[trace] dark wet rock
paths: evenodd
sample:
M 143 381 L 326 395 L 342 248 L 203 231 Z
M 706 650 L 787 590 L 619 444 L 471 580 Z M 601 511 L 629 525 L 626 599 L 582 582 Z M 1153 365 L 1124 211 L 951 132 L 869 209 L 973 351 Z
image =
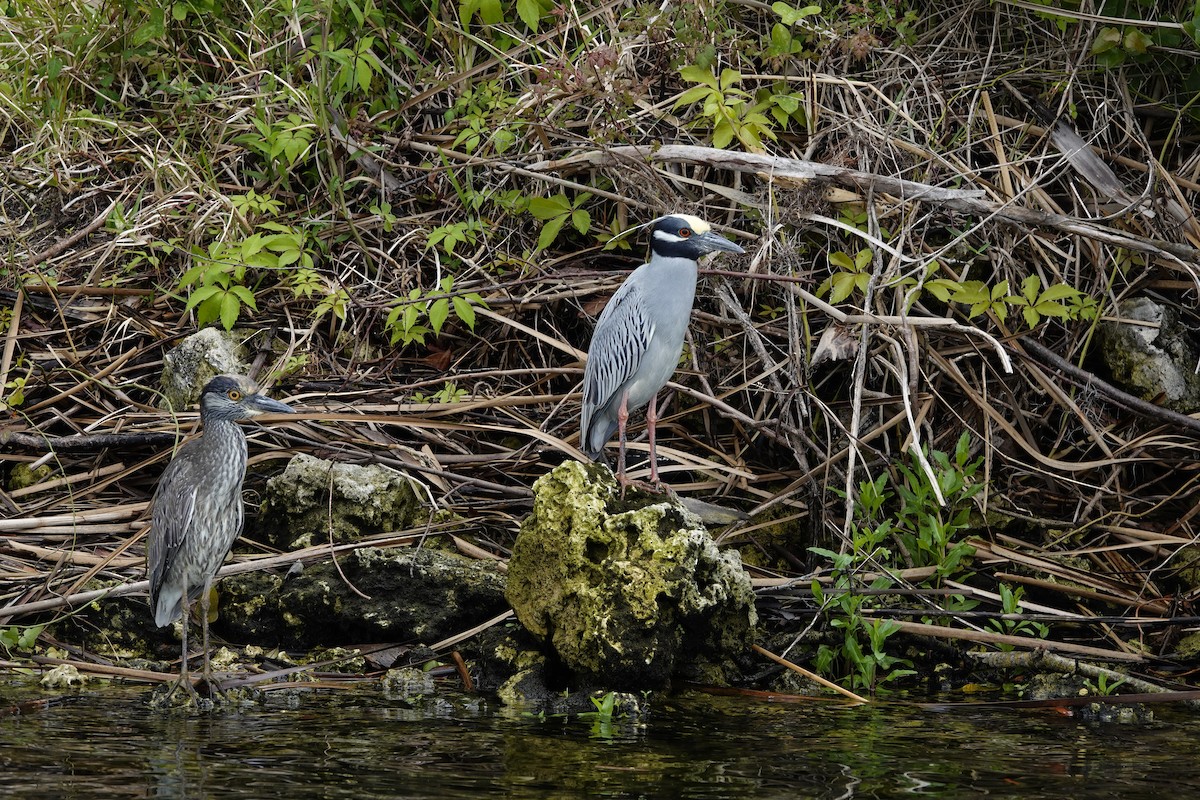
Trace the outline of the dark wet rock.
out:
M 324 563 L 311 566 L 298 574 L 251 573 L 223 578 L 220 584 L 222 599 L 216 630 L 231 639 L 271 646 L 308 648 L 319 645 L 331 645 L 418 641 L 431 644 L 483 622 L 508 608 L 504 596 L 504 576 L 495 562 L 470 560 L 455 554 L 421 548 L 391 549 L 364 548 L 338 558 L 338 564 Z
M 388 670 L 381 680 L 384 695 L 388 700 L 406 703 L 415 703 L 418 699 L 432 695 L 437 691 L 433 676 L 428 672 L 414 666 Z
M 340 543 L 355 541 L 365 536 L 408 528 L 424 510 L 411 480 L 396 470 L 379 465 L 359 465 L 339 463 L 300 454 L 290 460 L 284 472 L 267 481 L 258 529 L 258 535 L 279 548 L 291 550 L 329 542 Z
M 198 402 L 203 387 L 210 379 L 220 374 L 246 374 L 249 370 L 246 349 L 242 342 L 244 337 L 232 332 L 227 332 L 209 327 L 187 337 L 164 355 L 161 379 L 162 395 L 165 408 L 181 411 Z
M 1178 310 L 1141 297 L 1120 302 L 1118 308 L 1121 321 L 1104 321 L 1100 322 L 1101 355 L 1115 383 L 1129 393 L 1181 413 L 1192 413 L 1200 409 L 1200 376 L 1195 372 L 1200 346 L 1196 333 L 1180 322 Z
M 604 468 L 567 461 L 536 482 L 534 512 L 523 524 L 509 563 L 507 596 L 522 625 L 582 682 L 612 688 L 653 688 L 665 685 L 672 676 L 714 683 L 726 683 L 734 669 L 727 660 L 745 652 L 751 643 L 757 621 L 751 584 L 735 551 L 719 551 L 699 520 L 681 505 L 664 497 L 631 490 L 623 502 L 611 474 Z

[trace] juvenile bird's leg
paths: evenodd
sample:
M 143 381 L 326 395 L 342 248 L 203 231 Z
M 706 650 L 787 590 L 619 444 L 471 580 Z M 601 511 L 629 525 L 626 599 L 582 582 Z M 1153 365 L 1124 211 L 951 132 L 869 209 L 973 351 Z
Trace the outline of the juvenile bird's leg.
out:
M 209 625 L 209 616 L 212 593 L 211 579 L 205 582 L 205 587 L 200 599 L 203 648 L 203 659 L 202 680 L 205 692 L 210 698 L 215 690 L 220 693 L 219 688 L 213 679 L 210 660 Z
M 169 700 L 178 689 L 182 688 L 190 695 L 194 697 L 196 693 L 191 681 L 188 668 L 188 631 L 190 620 L 190 604 L 188 600 L 188 586 L 185 578 L 182 587 L 182 603 L 183 611 L 181 629 L 181 664 L 179 676 L 166 694 L 165 700 Z

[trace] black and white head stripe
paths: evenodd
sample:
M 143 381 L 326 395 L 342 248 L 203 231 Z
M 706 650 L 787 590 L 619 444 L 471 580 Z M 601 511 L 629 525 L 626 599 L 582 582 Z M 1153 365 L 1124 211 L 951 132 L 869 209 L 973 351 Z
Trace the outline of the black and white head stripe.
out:
M 688 258 L 694 260 L 707 253 L 719 250 L 738 253 L 744 252 L 739 246 L 713 231 L 708 223 L 697 217 L 685 214 L 666 215 L 655 220 L 651 240 L 652 251 L 656 256 L 668 258 Z

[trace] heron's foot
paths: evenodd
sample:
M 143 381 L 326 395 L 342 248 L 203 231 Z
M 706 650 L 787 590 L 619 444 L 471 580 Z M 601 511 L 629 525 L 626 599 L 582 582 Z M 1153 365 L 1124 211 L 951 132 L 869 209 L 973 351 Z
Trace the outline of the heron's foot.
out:
M 194 684 L 190 674 L 182 673 L 174 681 L 160 685 L 153 693 L 150 700 L 151 707 L 158 709 L 174 709 L 201 708 L 204 700 Z
M 669 486 L 657 480 L 647 481 L 638 480 L 629 478 L 623 474 L 618 473 L 615 476 L 617 482 L 620 487 L 620 496 L 622 500 L 625 498 L 625 492 L 628 487 L 632 487 L 636 490 L 651 494 L 664 494 L 673 499 L 677 498 L 674 492 Z

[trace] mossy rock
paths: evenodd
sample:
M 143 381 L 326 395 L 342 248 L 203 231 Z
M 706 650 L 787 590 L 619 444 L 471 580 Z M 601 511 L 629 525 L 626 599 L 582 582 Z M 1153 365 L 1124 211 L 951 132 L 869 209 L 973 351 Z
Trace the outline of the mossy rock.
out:
M 699 520 L 677 502 L 636 491 L 628 492 L 629 502 L 621 501 L 611 474 L 602 467 L 566 462 L 535 482 L 534 513 L 523 524 L 509 563 L 507 596 L 522 625 L 583 682 L 618 689 L 660 688 L 673 676 L 720 681 L 730 659 L 745 652 L 751 642 L 757 620 L 751 584 L 735 551 L 719 551 Z
M 396 470 L 379 465 L 359 465 L 339 463 L 300 454 L 290 460 L 285 471 L 267 481 L 257 533 L 272 545 L 288 551 L 330 542 L 345 543 L 356 541 L 364 536 L 407 528 L 423 513 L 422 506 L 411 479 Z
M 211 328 L 205 328 L 187 337 L 164 355 L 163 368 L 160 380 L 164 409 L 182 411 L 197 403 L 203 388 L 211 378 L 221 374 L 247 374 L 249 366 L 241 336 Z
M 419 641 L 428 645 L 483 622 L 505 610 L 504 577 L 495 562 L 466 559 L 456 554 L 426 549 L 392 549 L 364 548 L 338 558 L 338 565 L 329 562 L 311 566 L 298 574 L 279 575 L 260 573 L 228 576 L 219 583 L 221 596 L 220 617 L 214 628 L 231 639 L 269 647 L 306 648 L 317 646 Z
M 1200 377 L 1195 372 L 1200 346 L 1196 333 L 1181 322 L 1178 311 L 1170 306 L 1157 304 L 1144 296 L 1123 301 L 1119 305 L 1119 316 L 1123 321 L 1104 320 L 1099 326 L 1101 353 L 1114 381 L 1126 391 L 1147 401 L 1160 403 L 1165 407 L 1188 415 L 1200 409 Z

